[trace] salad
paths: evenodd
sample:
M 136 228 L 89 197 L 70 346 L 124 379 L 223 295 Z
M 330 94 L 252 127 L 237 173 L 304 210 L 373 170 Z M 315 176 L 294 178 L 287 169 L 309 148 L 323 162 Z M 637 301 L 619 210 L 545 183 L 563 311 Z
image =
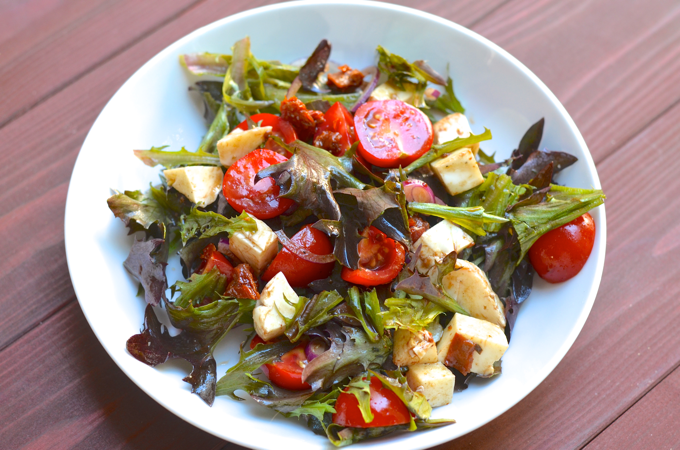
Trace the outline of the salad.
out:
M 110 209 L 136 237 L 124 266 L 137 282 L 146 306 L 143 330 L 126 341 L 130 355 L 152 367 L 178 357 L 193 365 L 184 381 L 211 407 L 217 395 L 240 400 L 245 395 L 287 417 L 298 418 L 339 447 L 399 430 L 416 431 L 452 424 L 454 420 L 431 418 L 432 409 L 451 403 L 472 377 L 502 376 L 501 360 L 509 345 L 520 306 L 531 294 L 534 272 L 552 284 L 577 276 L 589 257 L 595 240 L 595 223 L 587 212 L 605 202 L 602 191 L 559 186 L 554 177 L 577 160 L 566 152 L 539 150 L 544 126 L 543 118 L 529 128 L 508 159 L 497 161 L 479 146 L 492 138 L 490 129 L 475 135 L 454 92 L 452 79 L 436 72 L 425 61 L 409 61 L 378 46 L 377 65 L 359 70 L 330 60 L 331 45 L 324 39 L 300 65 L 256 59 L 247 37 L 234 44 L 231 54 L 200 53 L 180 55 L 181 66 L 201 79 L 188 89 L 202 101 L 208 130 L 196 150 L 159 148 L 133 151 L 144 164 L 163 167 L 159 183 L 148 190 L 115 192 L 107 201 Z M 239 361 L 218 379 L 214 349 L 225 336 L 239 327 L 249 334 L 241 346 Z M 178 254 L 185 279 L 168 287 L 166 268 L 170 255 Z

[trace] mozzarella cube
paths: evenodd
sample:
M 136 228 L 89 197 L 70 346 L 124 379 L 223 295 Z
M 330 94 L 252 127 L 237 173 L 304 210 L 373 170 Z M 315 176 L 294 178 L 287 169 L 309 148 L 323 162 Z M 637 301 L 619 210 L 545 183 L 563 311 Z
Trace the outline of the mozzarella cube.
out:
M 289 320 L 293 318 L 295 311 L 294 305 L 299 301 L 299 297 L 291 287 L 283 273 L 279 272 L 265 286 L 259 298 L 253 311 L 253 320 L 255 329 L 257 333 L 263 340 L 268 341 L 284 334 L 286 327 L 284 317 Z
M 258 127 L 244 131 L 238 128 L 233 131 L 221 139 L 216 144 L 220 159 L 221 164 L 226 167 L 229 167 L 239 159 L 261 146 L 266 140 L 268 136 L 272 131 L 272 127 L 268 126 L 266 127 Z
M 465 375 L 471 372 L 484 377 L 494 376 L 494 363 L 500 360 L 508 347 L 508 342 L 502 328 L 489 322 L 457 313 L 446 328 L 441 340 L 437 346 L 439 362 L 457 369 Z
M 504 306 L 492 288 L 485 273 L 473 263 L 463 260 L 457 260 L 455 269 L 442 278 L 442 287 L 444 292 L 452 298 L 474 318 L 485 320 L 504 328 L 506 324 Z
M 484 180 L 474 154 L 470 148 L 463 148 L 452 153 L 431 163 L 431 168 L 451 195 L 456 195 L 478 186 L 484 182 Z
M 168 184 L 187 197 L 191 202 L 207 206 L 215 201 L 222 187 L 223 177 L 223 173 L 221 167 L 207 166 L 191 166 L 164 170 L 164 175 L 167 180 Z
M 278 240 L 274 232 L 265 223 L 258 219 L 254 219 L 257 225 L 257 230 L 253 231 L 238 231 L 231 236 L 229 244 L 232 252 L 242 261 L 250 265 L 258 276 L 278 253 Z
M 431 333 L 426 330 L 422 330 L 418 333 L 414 333 L 408 330 L 399 328 L 395 331 L 393 350 L 393 361 L 396 366 L 408 366 L 419 363 L 431 363 L 438 361 L 436 345 Z
M 454 374 L 440 362 L 435 363 L 417 364 L 410 366 L 406 376 L 409 386 L 412 390 L 420 392 L 424 395 L 431 407 L 437 407 L 449 404 L 452 400 L 454 390 L 455 378 Z
M 436 264 L 441 263 L 444 258 L 454 250 L 458 252 L 474 245 L 474 239 L 471 237 L 459 227 L 447 220 L 443 220 L 423 233 L 419 239 L 414 245 L 415 250 L 420 246 L 420 251 L 416 265 L 419 272 L 426 275 Z
M 457 138 L 467 138 L 472 134 L 469 122 L 465 115 L 460 113 L 453 113 L 441 119 L 433 125 L 434 140 L 433 144 L 442 144 L 453 140 Z M 479 149 L 479 142 L 470 146 L 469 147 L 475 156 L 476 156 Z
M 380 85 L 374 89 L 369 98 L 369 101 L 377 101 L 395 99 L 405 102 L 417 107 L 424 106 L 421 104 L 416 104 L 417 100 L 416 92 L 417 88 L 415 84 L 406 82 L 402 83 L 404 90 L 398 88 L 390 82 L 387 82 Z

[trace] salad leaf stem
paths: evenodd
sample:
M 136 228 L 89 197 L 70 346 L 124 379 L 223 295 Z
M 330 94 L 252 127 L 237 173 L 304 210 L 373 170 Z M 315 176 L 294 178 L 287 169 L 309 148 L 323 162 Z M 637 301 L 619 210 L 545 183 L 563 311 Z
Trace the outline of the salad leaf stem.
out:
M 486 213 L 482 206 L 462 208 L 452 207 L 429 203 L 421 203 L 411 202 L 406 207 L 412 212 L 439 217 L 450 221 L 473 233 L 482 236 L 487 234 L 484 228 L 484 224 L 501 223 L 508 222 L 508 219 Z
M 480 142 L 492 139 L 492 135 L 489 129 L 485 128 L 483 133 L 476 135 L 472 134 L 468 137 L 464 138 L 459 138 L 440 144 L 432 146 L 429 151 L 402 170 L 407 174 L 408 174 L 432 162 L 447 153 L 450 153 Z

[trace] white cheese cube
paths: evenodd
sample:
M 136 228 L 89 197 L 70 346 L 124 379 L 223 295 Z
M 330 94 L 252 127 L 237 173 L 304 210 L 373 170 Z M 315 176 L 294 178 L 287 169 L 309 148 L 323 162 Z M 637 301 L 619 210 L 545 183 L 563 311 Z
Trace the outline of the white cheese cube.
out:
M 442 280 L 442 287 L 445 293 L 452 298 L 473 317 L 491 322 L 501 327 L 505 327 L 506 323 L 504 306 L 492 288 L 485 273 L 473 263 L 463 260 L 457 260 L 456 269 L 447 274 Z
M 472 150 L 468 148 L 463 148 L 452 153 L 431 163 L 431 168 L 451 195 L 456 195 L 478 186 L 484 182 L 484 180 Z
M 404 90 L 399 89 L 390 82 L 387 82 L 380 85 L 374 89 L 369 98 L 368 101 L 377 101 L 395 99 L 399 100 L 417 107 L 423 106 L 422 103 L 417 105 L 417 99 L 416 92 L 417 88 L 415 84 L 405 82 L 403 83 Z
M 264 288 L 259 298 L 253 311 L 253 320 L 255 329 L 257 333 L 263 340 L 268 341 L 284 334 L 286 326 L 284 319 L 292 319 L 296 310 L 293 305 L 299 301 L 299 297 L 290 286 L 282 272 L 280 272 L 270 280 Z
M 418 333 L 414 333 L 408 330 L 399 328 L 395 331 L 393 350 L 393 360 L 394 364 L 400 367 L 420 363 L 430 363 L 438 361 L 436 345 L 431 333 L 426 330 L 422 330 Z
M 465 138 L 471 136 L 471 129 L 468 120 L 464 114 L 458 113 L 453 113 L 441 119 L 433 125 L 434 140 L 433 144 L 440 144 L 451 141 L 457 138 Z M 470 146 L 469 147 L 476 157 L 479 147 L 479 142 Z
M 261 146 L 266 140 L 268 136 L 272 131 L 272 127 L 258 127 L 244 131 L 237 128 L 226 136 L 219 140 L 216 144 L 220 159 L 221 164 L 226 167 L 229 167 L 239 159 Z
M 489 322 L 457 313 L 446 328 L 442 337 L 437 346 L 439 362 L 455 368 L 465 375 L 470 372 L 486 377 L 494 375 L 494 363 L 500 360 L 508 347 L 508 342 L 502 328 Z
M 419 272 L 426 275 L 436 264 L 440 263 L 449 254 L 455 250 L 459 252 L 466 248 L 474 245 L 474 239 L 456 225 L 446 220 L 445 219 L 423 233 L 419 239 L 414 245 L 415 249 L 421 248 L 416 265 Z
M 223 173 L 221 167 L 207 166 L 192 166 L 180 168 L 164 170 L 164 176 L 166 177 L 168 184 L 187 197 L 191 202 L 205 206 L 209 205 L 215 201 L 222 187 L 223 177 Z
M 230 239 L 230 250 L 242 261 L 250 265 L 257 276 L 258 276 L 278 253 L 278 240 L 272 229 L 259 219 L 255 219 L 257 226 L 257 230 L 253 231 L 240 231 L 233 234 Z
M 419 364 L 410 366 L 406 376 L 409 386 L 412 390 L 421 392 L 432 407 L 438 407 L 451 403 L 453 395 L 455 380 L 454 374 L 440 362 L 435 363 Z

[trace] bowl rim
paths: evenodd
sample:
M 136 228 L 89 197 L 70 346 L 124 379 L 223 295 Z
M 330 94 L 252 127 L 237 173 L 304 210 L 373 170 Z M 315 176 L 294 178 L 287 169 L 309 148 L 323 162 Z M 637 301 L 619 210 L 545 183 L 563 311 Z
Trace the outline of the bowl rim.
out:
M 495 43 L 473 31 L 461 25 L 430 13 L 404 6 L 374 1 L 354 0 L 295 0 L 250 9 L 222 18 L 199 28 L 170 44 L 151 58 L 132 74 L 116 91 L 106 104 L 93 123 L 80 149 L 85 147 L 96 123 L 121 90 L 152 69 L 156 62 L 165 58 L 179 47 L 212 30 L 247 17 L 277 10 L 313 6 L 324 7 L 331 5 L 352 6 L 400 12 L 436 22 L 474 39 L 503 57 L 533 82 L 556 108 L 583 150 L 588 169 L 593 179 L 593 188 L 601 189 L 601 183 L 591 154 L 585 141 L 572 118 L 562 104 L 547 86 L 537 76 L 515 57 Z M 410 448 L 417 450 L 451 441 L 482 427 L 506 412 L 530 394 L 556 367 L 572 346 L 582 329 L 593 306 L 602 279 L 606 249 L 606 220 L 605 207 L 602 205 L 597 208 L 599 216 L 598 232 L 600 232 L 598 254 L 593 281 L 588 291 L 586 302 L 569 334 L 558 349 L 534 378 L 535 383 L 529 387 L 525 395 L 510 402 L 496 412 L 488 416 L 474 428 L 462 435 L 451 438 L 440 432 L 445 429 L 435 430 L 426 433 L 435 439 L 421 439 L 422 443 Z M 251 443 L 236 436 L 227 437 L 219 435 L 180 411 L 172 409 L 160 398 L 145 388 L 118 359 L 94 326 L 92 320 L 82 302 L 73 275 L 73 257 L 69 251 L 71 244 L 67 230 L 71 229 L 69 221 L 69 210 L 73 209 L 72 181 L 77 168 L 83 159 L 80 150 L 70 179 L 65 208 L 64 228 L 65 232 L 65 250 L 69 272 L 75 293 L 84 315 L 96 337 L 109 355 L 126 376 L 136 384 L 140 389 L 166 409 L 185 421 L 204 431 L 223 439 L 248 448 L 265 449 L 266 447 Z

